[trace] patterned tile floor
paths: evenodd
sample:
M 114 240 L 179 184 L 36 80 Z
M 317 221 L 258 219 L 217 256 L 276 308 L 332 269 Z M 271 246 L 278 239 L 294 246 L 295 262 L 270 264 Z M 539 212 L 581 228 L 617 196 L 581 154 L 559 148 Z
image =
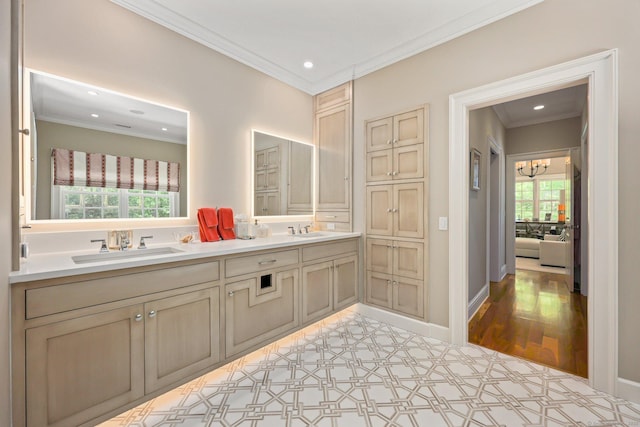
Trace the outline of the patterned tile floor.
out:
M 640 407 L 592 389 L 581 378 L 472 345 L 458 347 L 402 330 L 352 312 L 344 312 L 324 320 L 205 375 L 103 423 L 102 427 L 127 426 L 145 427 L 158 426 L 275 426 L 343 426 L 347 427 L 408 426 L 424 427 L 453 426 L 640 426 Z

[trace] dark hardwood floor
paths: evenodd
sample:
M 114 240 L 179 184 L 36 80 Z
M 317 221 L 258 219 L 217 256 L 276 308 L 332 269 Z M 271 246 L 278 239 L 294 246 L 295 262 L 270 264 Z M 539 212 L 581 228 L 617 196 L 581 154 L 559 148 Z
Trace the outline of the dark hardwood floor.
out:
M 469 323 L 469 342 L 507 354 L 524 358 L 531 361 L 584 377 L 588 375 L 587 326 L 586 296 L 569 292 L 563 275 L 524 270 L 517 270 L 516 275 L 508 275 L 499 283 L 491 282 L 490 295 Z

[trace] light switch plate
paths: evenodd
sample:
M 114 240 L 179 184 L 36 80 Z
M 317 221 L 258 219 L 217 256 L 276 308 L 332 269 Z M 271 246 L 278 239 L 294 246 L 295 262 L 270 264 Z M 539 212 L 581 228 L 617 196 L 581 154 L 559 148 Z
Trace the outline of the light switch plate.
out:
M 439 217 L 439 230 L 448 230 L 448 217 Z

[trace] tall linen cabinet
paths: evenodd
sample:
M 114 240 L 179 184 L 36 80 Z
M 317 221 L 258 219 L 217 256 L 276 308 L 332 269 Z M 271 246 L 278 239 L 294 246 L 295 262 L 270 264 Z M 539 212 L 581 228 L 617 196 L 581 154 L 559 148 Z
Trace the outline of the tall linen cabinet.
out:
M 352 186 L 352 152 L 353 148 L 352 127 L 352 83 L 349 82 L 315 96 L 315 107 L 314 140 L 317 148 L 316 165 L 316 182 L 315 187 L 316 209 L 315 222 L 321 230 L 352 231 L 352 204 L 351 200 Z
M 429 111 L 428 104 L 395 114 L 365 121 L 366 139 L 366 197 L 365 262 L 366 266 L 365 303 L 427 321 L 427 296 L 425 283 L 428 263 L 428 130 Z

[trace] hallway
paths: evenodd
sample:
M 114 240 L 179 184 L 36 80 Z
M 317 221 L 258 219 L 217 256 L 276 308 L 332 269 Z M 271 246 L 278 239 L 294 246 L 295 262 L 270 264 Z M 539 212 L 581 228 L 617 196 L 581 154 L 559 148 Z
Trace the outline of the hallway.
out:
M 517 270 L 515 275 L 508 275 L 499 283 L 491 282 L 490 296 L 481 307 L 469 323 L 469 342 L 491 349 L 584 377 L 588 375 L 587 322 L 587 298 L 581 295 L 569 292 L 564 281 L 566 276 L 542 272 L 523 270 Z

